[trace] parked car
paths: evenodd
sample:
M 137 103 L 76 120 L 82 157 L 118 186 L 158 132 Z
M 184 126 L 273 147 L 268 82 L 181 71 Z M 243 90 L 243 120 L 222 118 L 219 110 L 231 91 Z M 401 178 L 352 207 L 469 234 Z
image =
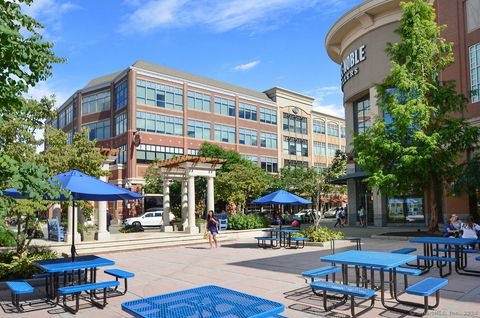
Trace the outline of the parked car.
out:
M 126 225 L 134 225 L 145 227 L 158 227 L 163 226 L 163 209 L 157 208 L 152 208 L 147 210 L 144 214 L 138 217 L 127 218 L 123 223 Z M 175 215 L 170 212 L 170 223 L 175 219 Z
M 331 208 L 325 212 L 324 213 L 324 217 L 327 218 L 333 218 L 337 215 L 336 214 L 337 207 L 333 207 L 335 208 Z
M 293 219 L 296 220 L 297 220 L 303 223 L 312 223 L 314 220 L 314 216 L 318 217 L 320 216 L 320 212 L 314 209 L 304 209 L 295 214 L 294 213 Z

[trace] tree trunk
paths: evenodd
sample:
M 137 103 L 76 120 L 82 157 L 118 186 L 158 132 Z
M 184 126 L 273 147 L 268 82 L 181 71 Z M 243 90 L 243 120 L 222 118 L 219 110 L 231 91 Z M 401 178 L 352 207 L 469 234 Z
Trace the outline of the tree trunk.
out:
M 443 211 L 442 207 L 443 191 L 443 186 L 441 178 L 433 177 L 431 181 L 430 180 L 429 190 L 432 200 L 432 204 L 430 220 L 429 225 L 429 231 L 434 232 L 438 230 L 438 223 L 443 221 Z

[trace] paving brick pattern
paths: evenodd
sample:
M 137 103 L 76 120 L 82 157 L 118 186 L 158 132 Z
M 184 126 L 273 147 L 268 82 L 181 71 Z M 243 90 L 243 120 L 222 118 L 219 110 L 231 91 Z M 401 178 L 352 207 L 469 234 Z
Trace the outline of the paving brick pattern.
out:
M 321 299 L 312 294 L 299 273 L 309 269 L 329 265 L 318 261 L 321 256 L 330 254 L 330 246 L 320 247 L 307 246 L 303 249 L 296 250 L 282 249 L 274 250 L 258 248 L 252 238 L 233 242 L 227 242 L 217 249 L 207 248 L 209 244 L 102 254 L 116 262 L 116 268 L 134 272 L 136 277 L 129 280 L 129 291 L 125 296 L 110 298 L 107 306 L 103 311 L 84 303 L 76 317 L 130 317 L 121 310 L 121 302 L 171 292 L 208 284 L 214 284 L 284 303 L 287 309 L 283 314 L 288 317 L 349 317 L 349 307 L 342 306 L 329 313 L 325 313 L 322 308 Z M 480 317 L 480 277 L 460 276 L 454 273 L 448 277 L 451 283 L 442 291 L 440 307 L 429 317 Z M 364 250 L 390 251 L 408 246 L 416 246 L 421 253 L 421 246 L 401 240 L 366 239 L 362 239 Z M 0 311 L 0 317 L 74 317 L 59 307 L 18 314 Z M 377 300 L 374 309 L 361 317 L 406 317 L 401 314 L 386 311 Z M 9 295 L 4 283 L 0 283 L 0 300 L 4 309 L 9 310 Z M 474 261 L 474 256 L 469 257 L 474 269 L 480 269 L 480 262 Z M 98 281 L 112 279 L 99 270 Z M 401 298 L 422 302 L 421 297 L 412 297 L 403 294 Z M 43 290 L 42 286 L 38 284 L 34 298 L 43 296 L 39 290 Z M 439 277 L 438 270 L 434 269 L 427 276 Z M 426 277 L 409 277 L 410 283 Z M 350 249 L 344 245 L 343 250 Z

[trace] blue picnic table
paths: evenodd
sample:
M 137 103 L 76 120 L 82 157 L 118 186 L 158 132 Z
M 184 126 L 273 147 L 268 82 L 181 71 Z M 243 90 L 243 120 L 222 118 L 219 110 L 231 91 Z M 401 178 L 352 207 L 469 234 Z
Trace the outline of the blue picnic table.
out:
M 231 318 L 262 317 L 264 318 L 273 316 L 284 311 L 284 305 L 279 303 L 229 289 L 213 285 L 210 285 L 176 292 L 129 301 L 122 304 L 122 309 L 135 317 L 147 318 L 168 318 L 201 317 L 216 318 L 227 317 Z
M 98 267 L 102 267 L 115 265 L 115 262 L 111 260 L 93 255 L 77 256 L 73 262 L 70 258 L 62 258 L 43 260 L 34 262 L 35 266 L 43 270 L 48 276 L 47 284 L 50 286 L 48 296 L 51 298 L 55 298 L 59 285 L 59 278 L 60 274 L 64 274 L 70 272 L 73 279 L 75 272 L 78 274 L 78 281 L 82 282 L 82 270 L 85 270 L 85 275 L 83 276 L 83 280 L 86 284 L 88 280 L 88 271 L 90 271 L 90 282 L 96 282 L 96 270 Z M 64 283 L 65 283 L 67 275 L 64 275 Z
M 480 242 L 476 239 L 447 237 L 419 237 L 410 240 L 410 242 L 423 244 L 423 253 L 425 257 L 438 257 L 441 251 L 445 252 L 445 257 L 451 257 L 453 251 L 455 260 L 455 270 L 459 275 L 480 276 L 480 271 L 466 269 L 467 263 L 467 252 L 475 250 L 466 249 L 469 246 Z M 425 266 L 431 266 L 425 263 Z
M 372 276 L 371 284 L 374 289 L 374 284 L 373 273 L 374 269 L 378 269 L 380 273 L 380 281 L 381 303 L 387 309 L 404 313 L 404 311 L 395 307 L 389 306 L 385 303 L 385 271 L 392 271 L 392 276 L 389 275 L 389 284 L 393 285 L 395 298 L 397 293 L 396 270 L 397 267 L 416 260 L 417 256 L 412 254 L 397 254 L 385 252 L 351 250 L 326 256 L 319 258 L 323 262 L 328 262 L 342 265 L 343 284 L 348 285 L 348 265 L 355 265 L 357 276 L 359 272 L 358 268 L 368 269 L 371 270 Z
M 266 229 L 262 232 L 267 232 L 271 234 L 271 238 L 275 234 L 278 239 L 279 239 L 280 245 L 282 247 L 291 247 L 291 234 L 293 233 L 297 233 L 300 231 L 296 229 Z

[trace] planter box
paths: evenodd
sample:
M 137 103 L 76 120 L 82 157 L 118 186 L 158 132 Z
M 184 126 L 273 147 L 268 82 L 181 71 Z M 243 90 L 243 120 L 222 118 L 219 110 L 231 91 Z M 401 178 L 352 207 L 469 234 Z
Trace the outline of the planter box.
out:
M 95 237 L 95 231 L 82 231 L 81 234 L 82 241 L 94 241 Z

